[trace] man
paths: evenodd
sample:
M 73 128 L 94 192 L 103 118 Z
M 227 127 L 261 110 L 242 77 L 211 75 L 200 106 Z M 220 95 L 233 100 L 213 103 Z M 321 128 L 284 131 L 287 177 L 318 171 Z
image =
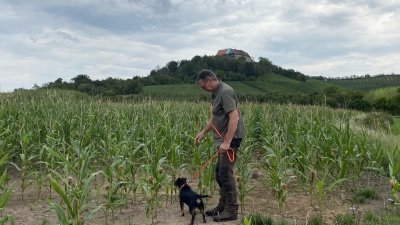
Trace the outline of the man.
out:
M 219 148 L 218 158 L 215 170 L 216 180 L 220 188 L 219 192 L 220 196 L 218 205 L 213 209 L 206 211 L 207 216 L 214 216 L 213 220 L 217 222 L 224 221 L 236 220 L 238 208 L 236 183 L 234 173 L 234 165 L 236 152 L 242 140 L 245 136 L 245 127 L 240 113 L 238 109 L 237 97 L 234 91 L 231 87 L 219 80 L 213 72 L 209 70 L 203 70 L 198 74 L 197 81 L 198 85 L 204 90 L 212 94 L 212 98 L 210 106 L 211 117 L 204 129 L 196 136 L 194 140 L 196 144 L 211 130 L 213 130 L 213 145 Z

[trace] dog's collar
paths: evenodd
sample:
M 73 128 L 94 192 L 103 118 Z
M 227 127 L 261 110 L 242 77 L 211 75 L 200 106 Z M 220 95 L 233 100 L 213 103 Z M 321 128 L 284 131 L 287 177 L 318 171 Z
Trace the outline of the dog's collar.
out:
M 181 185 L 180 190 L 186 185 L 188 184 L 186 183 L 185 183 Z

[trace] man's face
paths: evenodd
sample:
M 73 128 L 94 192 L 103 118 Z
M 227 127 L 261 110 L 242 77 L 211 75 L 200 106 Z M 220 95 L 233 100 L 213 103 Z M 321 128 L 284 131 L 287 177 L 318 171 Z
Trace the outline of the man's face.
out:
M 199 87 L 208 92 L 212 92 L 211 82 L 211 78 L 207 79 L 206 81 L 200 80 L 198 82 Z

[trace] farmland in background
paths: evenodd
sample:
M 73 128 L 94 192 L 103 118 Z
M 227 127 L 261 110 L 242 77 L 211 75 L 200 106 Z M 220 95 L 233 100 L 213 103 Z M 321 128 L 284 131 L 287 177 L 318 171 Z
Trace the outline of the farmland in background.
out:
M 340 86 L 338 87 L 354 90 L 369 91 L 378 89 L 383 88 L 398 86 L 400 86 L 400 76 L 396 75 L 383 75 L 385 76 L 366 77 L 362 78 L 348 79 L 329 79 L 327 82 L 330 84 Z
M 380 96 L 389 97 L 396 94 L 396 90 L 400 85 L 400 76 L 390 76 L 392 75 L 374 77 L 351 79 L 330 79 L 325 81 L 323 80 L 309 79 L 305 82 L 296 80 L 277 74 L 268 74 L 262 78 L 252 81 L 225 81 L 228 85 L 232 86 L 238 95 L 261 95 L 274 92 L 277 93 L 304 93 L 308 94 L 315 93 L 320 93 L 326 88 L 333 85 L 337 86 L 342 89 L 357 91 L 356 90 L 367 92 L 366 96 L 366 100 L 371 100 L 376 97 Z M 207 99 L 208 95 L 195 84 L 172 84 L 170 85 L 158 85 L 144 86 L 144 91 L 141 95 L 158 99 L 188 100 L 199 99 Z

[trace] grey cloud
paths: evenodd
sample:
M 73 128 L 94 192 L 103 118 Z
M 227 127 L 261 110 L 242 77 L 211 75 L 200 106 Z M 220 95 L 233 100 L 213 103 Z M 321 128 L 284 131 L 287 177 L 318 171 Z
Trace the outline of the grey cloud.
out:
M 167 14 L 174 11 L 175 8 L 176 10 L 176 6 L 170 1 L 172 0 L 164 0 L 160 1 L 156 0 L 129 0 L 127 1 L 134 4 L 138 4 L 143 7 L 148 8 L 149 8 L 155 13 L 163 15 L 163 14 Z
M 157 65 L 163 66 L 171 60 L 191 59 L 195 55 L 214 55 L 218 49 L 229 47 L 243 49 L 256 58 L 260 56 L 267 57 L 275 64 L 296 70 L 303 69 L 311 74 L 321 75 L 337 73 L 337 71 L 319 71 L 327 65 L 342 65 L 329 67 L 342 70 L 342 75 L 359 67 L 347 68 L 354 59 L 357 65 L 364 61 L 372 62 L 376 56 L 382 61 L 391 62 L 400 50 L 398 42 L 400 26 L 396 18 L 399 11 L 400 1 L 366 0 L 329 0 L 325 1 L 291 0 L 275 0 L 271 1 L 259 0 L 244 1 L 234 0 L 71 0 L 43 0 L 34 2 L 27 0 L 3 0 L 0 6 L 8 11 L 0 16 L 0 51 L 5 53 L 3 65 L 0 76 L 11 74 L 28 74 L 33 78 L 28 81 L 41 84 L 44 76 L 48 76 L 48 82 L 60 77 L 67 80 L 81 73 L 86 73 L 92 78 L 145 76 Z M 370 74 L 374 74 L 377 69 L 371 68 Z M 20 63 L 24 60 L 25 67 L 21 68 Z M 400 68 L 392 65 L 394 72 Z M 56 73 L 58 77 L 49 77 Z M 30 88 L 33 84 L 24 86 Z

